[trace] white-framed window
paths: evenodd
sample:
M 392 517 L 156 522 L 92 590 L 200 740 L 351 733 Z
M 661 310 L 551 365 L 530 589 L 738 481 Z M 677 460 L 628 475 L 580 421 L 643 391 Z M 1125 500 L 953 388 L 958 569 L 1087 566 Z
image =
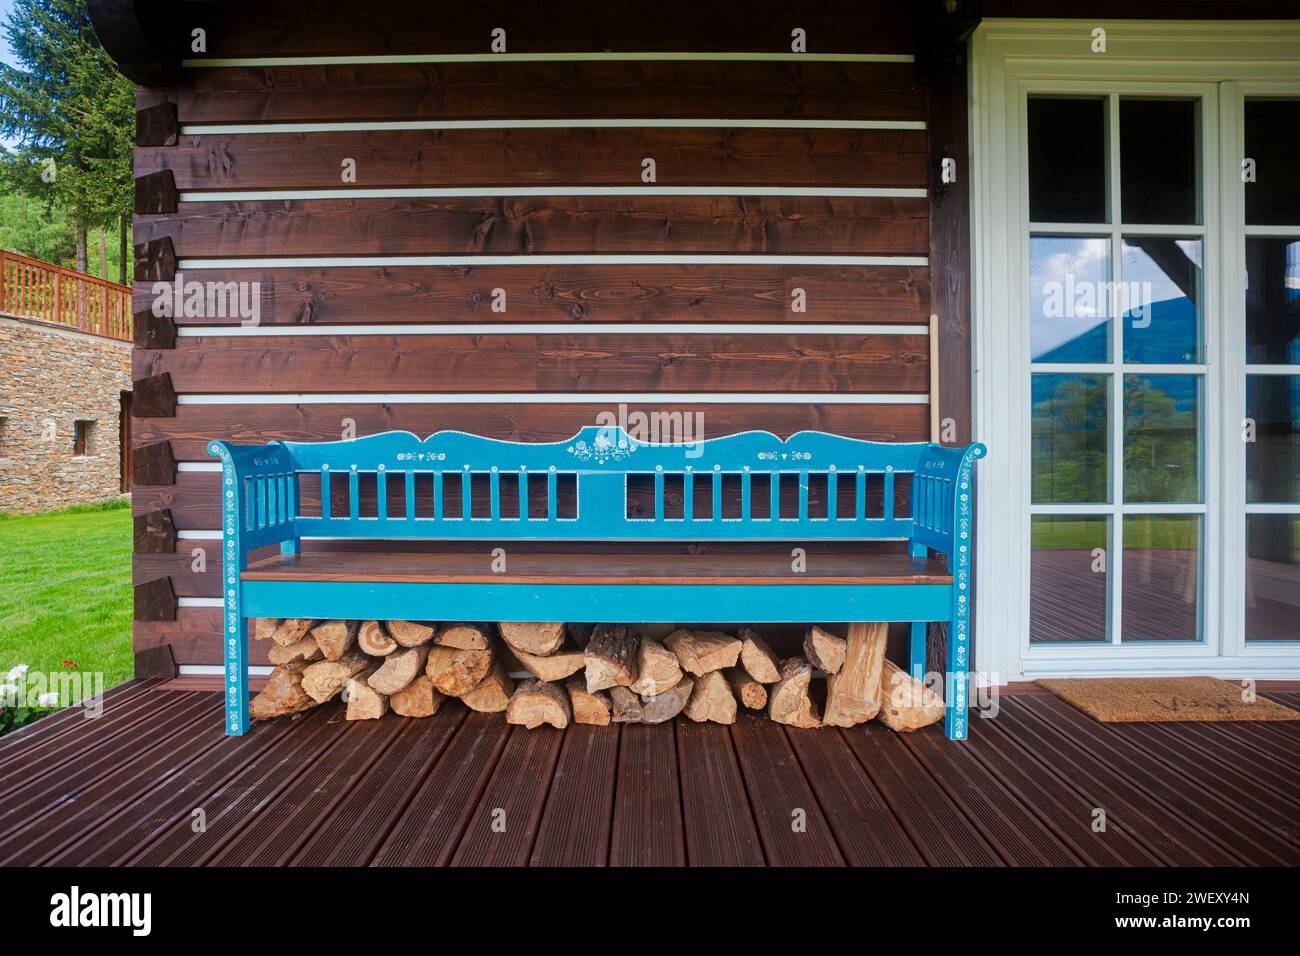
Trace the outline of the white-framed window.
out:
M 1287 112 L 1300 98 L 1300 32 L 1295 24 L 1116 23 L 992 20 L 982 24 L 973 41 L 971 97 L 976 435 L 991 448 L 979 484 L 976 566 L 976 669 L 991 682 L 1054 674 L 1156 673 L 1293 674 L 1300 672 L 1300 409 L 1300 308 L 1300 213 L 1295 213 L 1296 115 Z M 1259 155 L 1252 183 L 1245 167 L 1247 140 Z M 1277 178 L 1253 194 L 1261 174 Z

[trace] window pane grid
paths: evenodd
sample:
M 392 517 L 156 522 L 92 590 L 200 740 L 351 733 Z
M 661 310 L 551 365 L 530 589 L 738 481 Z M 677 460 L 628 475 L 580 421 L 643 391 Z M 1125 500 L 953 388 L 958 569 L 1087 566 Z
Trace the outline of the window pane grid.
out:
M 1205 495 L 1205 417 L 1207 308 L 1202 262 L 1206 227 L 1200 217 L 1204 199 L 1199 148 L 1192 153 L 1192 207 L 1187 224 L 1134 224 L 1124 222 L 1119 94 L 1106 98 L 1106 222 L 1030 222 L 1027 229 L 1031 243 L 1036 237 L 1108 241 L 1109 289 L 1124 292 L 1126 239 L 1193 240 L 1196 248 L 1180 247 L 1196 267 L 1195 279 L 1176 283 L 1195 313 L 1194 352 L 1184 344 L 1159 353 L 1192 359 L 1185 362 L 1127 360 L 1125 331 L 1131 320 L 1130 309 L 1109 307 L 1105 309 L 1107 361 L 1036 360 L 1051 353 L 1031 356 L 1030 379 L 1106 377 L 1108 397 L 1105 408 L 1107 488 L 1106 501 L 1054 502 L 1038 501 L 1044 484 L 1036 478 L 1031 484 L 1031 522 L 1035 531 L 1030 574 L 1050 590 L 1063 568 L 1082 559 L 1063 543 L 1081 537 L 1076 526 L 1048 535 L 1044 522 L 1105 521 L 1107 594 L 1103 643 L 1119 644 L 1127 632 L 1129 640 L 1182 640 L 1196 642 L 1203 640 L 1203 542 L 1208 508 Z M 1125 483 L 1129 444 L 1135 434 L 1148 443 L 1133 449 L 1151 460 L 1145 497 L 1168 490 L 1190 501 L 1132 501 Z M 1031 642 L 1050 643 L 1065 640 L 1050 611 L 1050 595 L 1038 595 L 1031 584 Z M 1145 431 L 1129 421 L 1130 401 L 1126 386 L 1144 390 L 1140 405 L 1153 407 L 1153 426 Z M 1160 588 L 1173 581 L 1180 584 L 1168 608 L 1173 624 L 1162 629 Z M 1198 133 L 1203 100 L 1192 101 Z M 1148 256 L 1159 272 L 1172 259 Z M 1083 617 L 1094 626 L 1097 622 L 1095 608 Z M 1126 591 L 1124 580 L 1127 564 L 1133 593 Z M 1127 628 L 1123 619 L 1126 606 L 1134 622 Z M 1190 413 L 1190 471 L 1186 445 Z M 1150 326 L 1150 312 L 1137 313 Z M 1189 385 L 1193 394 L 1189 409 L 1186 394 Z M 1096 642 L 1095 635 L 1073 638 Z M 1141 244 L 1129 244 L 1130 256 Z M 1082 628 L 1094 635 L 1097 627 Z M 1161 471 L 1175 472 L 1173 480 Z

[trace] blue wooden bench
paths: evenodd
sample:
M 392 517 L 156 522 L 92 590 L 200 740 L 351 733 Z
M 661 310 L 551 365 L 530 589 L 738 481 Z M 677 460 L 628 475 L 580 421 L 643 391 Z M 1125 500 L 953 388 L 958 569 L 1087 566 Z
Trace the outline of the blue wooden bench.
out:
M 225 661 L 228 734 L 243 734 L 248 726 L 247 619 L 259 617 L 600 622 L 911 622 L 911 672 L 924 672 L 927 621 L 948 622 L 945 731 L 952 740 L 966 738 L 970 563 L 973 541 L 972 466 L 985 447 L 877 443 L 806 431 L 784 440 L 762 431 L 678 445 L 639 443 L 618 428 L 588 427 L 564 443 L 516 443 L 447 431 L 422 440 L 407 432 L 393 432 L 333 443 L 273 442 L 252 447 L 212 441 L 208 451 L 222 461 Z M 897 554 L 809 555 L 802 574 L 785 551 L 769 556 L 636 556 L 636 541 L 810 543 L 808 542 L 905 540 Z M 432 555 L 405 548 L 301 552 L 303 537 L 386 540 L 435 539 L 478 543 L 477 553 Z M 616 555 L 545 561 L 535 546 L 511 556 L 512 542 L 628 542 Z M 910 516 L 894 513 L 898 482 L 910 481 Z M 930 550 L 947 556 L 947 569 L 929 559 Z M 320 495 L 299 494 L 319 477 Z M 628 506 L 636 486 L 642 508 Z M 362 483 L 377 490 L 367 500 Z

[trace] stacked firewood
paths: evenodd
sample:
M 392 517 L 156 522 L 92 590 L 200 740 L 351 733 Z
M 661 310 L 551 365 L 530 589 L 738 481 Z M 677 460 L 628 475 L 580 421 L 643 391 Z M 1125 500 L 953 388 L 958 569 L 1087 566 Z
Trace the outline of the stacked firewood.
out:
M 780 660 L 759 634 L 747 628 L 734 635 L 716 631 L 676 629 L 659 641 L 622 624 L 503 623 L 427 623 L 401 620 L 331 621 L 261 619 L 255 623 L 254 638 L 271 641 L 268 657 L 275 667 L 264 689 L 252 700 L 251 713 L 257 720 L 292 715 L 341 696 L 349 720 L 379 718 L 389 711 L 408 717 L 431 717 L 447 697 L 456 697 L 475 712 L 505 712 L 507 722 L 531 729 L 544 725 L 632 723 L 658 724 L 680 715 L 699 722 L 734 723 L 739 708 L 766 713 L 771 720 L 797 728 L 850 727 L 876 718 L 898 731 L 916 730 L 943 717 L 943 702 L 938 696 L 885 658 L 887 624 L 852 624 L 843 638 L 815 626 L 808 630 L 801 655 Z M 815 671 L 825 675 L 824 696 L 811 683 Z M 511 673 L 531 675 L 517 684 Z

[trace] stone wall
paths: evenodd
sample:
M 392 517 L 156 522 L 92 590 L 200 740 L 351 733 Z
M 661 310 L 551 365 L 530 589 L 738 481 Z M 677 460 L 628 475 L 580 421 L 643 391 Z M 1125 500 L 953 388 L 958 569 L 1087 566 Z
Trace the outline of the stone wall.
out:
M 131 389 L 131 343 L 89 335 L 39 321 L 0 316 L 0 512 L 32 513 L 120 497 L 120 396 Z M 77 421 L 89 422 L 86 454 L 75 454 Z

